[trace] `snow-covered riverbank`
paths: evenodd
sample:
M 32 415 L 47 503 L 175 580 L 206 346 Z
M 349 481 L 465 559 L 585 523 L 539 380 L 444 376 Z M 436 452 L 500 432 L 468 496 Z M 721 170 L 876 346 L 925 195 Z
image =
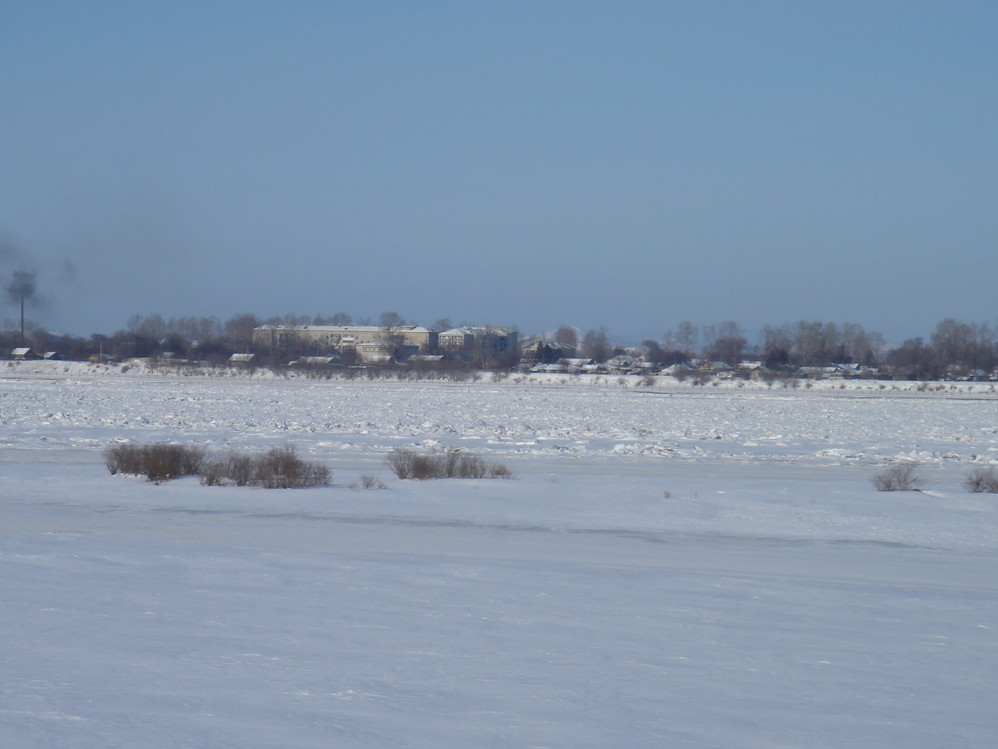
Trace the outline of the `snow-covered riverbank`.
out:
M 553 380 L 458 383 L 197 377 L 145 372 L 53 371 L 63 363 L 30 363 L 0 379 L 0 591 L 1 595 L 0 735 L 17 747 L 663 747 L 989 747 L 998 729 L 994 673 L 998 665 L 998 496 L 967 494 L 960 483 L 970 468 L 998 460 L 998 399 L 986 386 L 946 392 L 768 388 L 583 385 Z M 100 451 L 114 440 L 172 440 L 255 451 L 286 442 L 335 469 L 331 487 L 300 491 L 202 487 L 192 478 L 155 486 L 132 477 L 108 475 Z M 508 464 L 517 477 L 509 481 L 397 482 L 384 465 L 385 453 L 399 445 L 463 447 Z M 877 493 L 869 477 L 892 459 L 918 459 L 926 492 Z M 350 489 L 364 473 L 378 476 L 386 490 Z

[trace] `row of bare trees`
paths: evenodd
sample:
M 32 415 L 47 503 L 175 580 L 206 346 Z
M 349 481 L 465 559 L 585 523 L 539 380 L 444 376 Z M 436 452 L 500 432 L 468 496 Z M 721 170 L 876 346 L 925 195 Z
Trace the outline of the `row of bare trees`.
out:
M 940 379 L 953 375 L 991 375 L 998 367 L 998 329 L 982 323 L 977 324 L 945 319 L 937 324 L 928 341 L 921 338 L 908 339 L 898 346 L 889 347 L 880 333 L 866 330 L 861 324 L 806 321 L 763 327 L 755 345 L 751 345 L 743 329 L 733 321 L 699 327 L 687 320 L 666 332 L 662 341 L 648 339 L 641 342 L 645 359 L 666 366 L 698 358 L 722 362 L 734 366 L 748 359 L 757 360 L 773 371 L 790 371 L 802 367 L 822 367 L 837 364 L 852 364 L 879 369 L 891 375 L 913 379 Z M 580 340 L 577 329 L 564 325 L 555 332 L 555 341 L 564 346 L 577 347 L 579 355 L 603 361 L 598 354 L 617 351 L 607 344 L 606 330 L 590 331 Z
M 765 327 L 756 346 L 751 346 L 742 327 L 731 321 L 699 327 L 686 320 L 667 332 L 662 341 L 647 339 L 641 342 L 645 359 L 667 366 L 699 358 L 736 365 L 748 358 L 759 359 L 772 368 L 828 365 L 834 363 L 862 363 L 872 365 L 880 361 L 885 349 L 883 337 L 877 333 L 868 333 L 861 325 L 801 321 L 797 323 Z M 554 334 L 554 341 L 562 346 L 576 349 L 580 356 L 605 361 L 602 357 L 615 351 L 608 343 L 606 329 L 590 330 L 580 340 L 578 330 L 569 326 L 561 326 Z
M 927 343 L 920 337 L 907 340 L 887 353 L 886 362 L 894 371 L 911 379 L 922 379 L 937 380 L 952 375 L 992 375 L 998 367 L 998 330 L 985 324 L 970 324 L 951 319 L 946 319 L 937 324 Z

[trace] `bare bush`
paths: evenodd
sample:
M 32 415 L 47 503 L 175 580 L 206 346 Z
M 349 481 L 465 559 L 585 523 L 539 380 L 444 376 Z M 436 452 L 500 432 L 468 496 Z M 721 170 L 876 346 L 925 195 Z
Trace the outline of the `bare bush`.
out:
M 225 485 L 248 486 L 253 484 L 255 469 L 255 460 L 250 456 L 232 452 L 226 455 L 212 459 L 206 461 L 201 474 L 201 484 L 208 486 L 220 486 Z
M 489 462 L 478 456 L 456 449 L 427 453 L 421 453 L 400 447 L 388 455 L 388 465 L 399 479 L 426 480 L 430 479 L 451 478 L 479 479 L 486 478 L 512 478 L 512 473 L 508 467 L 500 463 Z
M 206 455 L 202 448 L 160 443 L 147 446 L 143 449 L 144 455 L 145 473 L 149 480 L 158 483 L 180 477 L 199 474 Z
M 329 467 L 303 461 L 292 446 L 271 448 L 268 452 L 255 458 L 235 453 L 207 462 L 201 477 L 201 484 L 212 486 L 226 485 L 245 486 L 256 486 L 264 488 L 305 488 L 328 485 L 330 477 Z
M 205 486 L 217 486 L 224 485 L 226 481 L 225 464 L 224 460 L 207 460 L 200 476 L 200 483 Z
M 120 444 L 111 446 L 105 449 L 104 454 L 105 464 L 112 475 L 119 473 L 137 475 L 141 473 L 141 458 L 142 450 L 141 446 Z
M 163 443 L 156 443 L 148 445 L 115 445 L 104 450 L 105 463 L 112 475 L 119 473 L 146 476 L 148 480 L 158 484 L 181 476 L 200 475 L 201 484 L 209 486 L 231 485 L 242 486 L 259 486 L 265 488 L 301 488 L 328 485 L 330 476 L 330 468 L 317 464 L 308 463 L 298 457 L 293 447 L 273 448 L 263 455 L 256 458 L 235 453 L 209 458 L 203 448 Z
M 993 466 L 976 467 L 964 481 L 964 485 L 967 491 L 974 493 L 998 493 L 998 470 Z
M 387 461 L 389 467 L 399 479 L 408 479 L 413 477 L 415 458 L 417 454 L 413 451 L 399 448 L 392 451 L 389 455 Z
M 292 446 L 271 448 L 265 455 L 257 459 L 254 469 L 254 484 L 266 488 L 305 488 L 325 485 L 329 483 L 330 472 L 328 467 L 316 464 L 310 464 L 298 457 L 296 451 Z
M 500 479 L 512 479 L 513 475 L 511 470 L 505 464 L 492 462 L 488 464 L 487 473 L 487 478 Z
M 205 461 L 205 453 L 203 448 L 165 443 L 156 443 L 148 445 L 117 445 L 107 448 L 104 454 L 105 462 L 112 475 L 118 473 L 146 476 L 148 480 L 157 484 L 179 477 L 199 474 Z
M 905 491 L 920 491 L 921 479 L 917 473 L 918 463 L 898 463 L 890 466 L 885 470 L 875 475 L 873 481 L 876 490 L 882 492 Z
M 254 473 L 254 461 L 251 456 L 233 453 L 227 458 L 226 465 L 226 469 L 229 477 L 236 486 L 247 486 L 252 484 Z
M 362 474 L 360 478 L 359 482 L 355 482 L 350 485 L 350 489 L 357 490 L 361 489 L 368 490 L 387 489 L 386 485 L 379 479 L 375 476 L 370 474 Z

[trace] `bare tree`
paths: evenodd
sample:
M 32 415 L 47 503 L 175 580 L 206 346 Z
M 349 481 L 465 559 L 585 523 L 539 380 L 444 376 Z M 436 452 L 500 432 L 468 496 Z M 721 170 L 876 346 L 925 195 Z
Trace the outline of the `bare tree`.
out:
M 259 322 L 255 315 L 248 313 L 244 313 L 234 316 L 225 322 L 223 328 L 223 334 L 232 346 L 243 351 L 248 350 L 252 341 L 253 329 L 259 326 Z
M 867 365 L 874 365 L 880 357 L 884 346 L 883 337 L 878 333 L 866 331 L 863 326 L 855 323 L 846 323 L 841 326 L 840 333 L 840 347 L 845 354 L 840 360 Z
M 396 329 L 406 324 L 406 321 L 396 311 L 388 311 L 381 314 L 379 318 L 379 327 L 390 330 Z
M 581 352 L 584 357 L 590 358 L 598 362 L 604 362 L 611 357 L 612 353 L 605 327 L 601 327 L 599 331 L 594 330 L 590 330 L 584 335 L 581 347 Z
M 745 346 L 747 342 L 740 327 L 735 322 L 726 322 L 716 326 L 710 326 L 712 339 L 705 349 L 704 354 L 709 359 L 723 362 L 733 367 L 738 365 L 742 360 Z
M 931 337 L 931 342 L 944 373 L 949 367 L 963 371 L 972 366 L 975 357 L 973 343 L 976 337 L 973 328 L 969 325 L 950 318 L 946 318 L 938 323 Z
M 699 332 L 697 327 L 688 321 L 683 321 L 677 327 L 675 331 L 670 330 L 666 333 L 665 342 L 668 348 L 675 348 L 680 350 L 686 355 L 691 356 L 696 354 L 699 340 Z
M 217 339 L 221 337 L 223 329 L 221 321 L 216 316 L 203 316 L 197 318 L 195 339 L 201 341 L 208 341 Z
M 670 349 L 663 349 L 658 342 L 653 339 L 646 339 L 641 342 L 645 349 L 645 359 L 660 366 L 670 366 L 688 361 L 686 354 L 674 348 Z
M 576 328 L 569 326 L 560 326 L 555 332 L 555 342 L 565 348 L 575 349 L 578 345 L 578 333 Z
M 793 353 L 793 357 L 796 363 L 802 366 L 825 366 L 833 363 L 840 350 L 840 342 L 838 330 L 834 323 L 828 323 L 799 321 L 796 326 L 796 337 Z
M 166 336 L 167 332 L 167 324 L 161 314 L 157 313 L 153 313 L 144 317 L 140 315 L 133 315 L 129 321 L 129 330 L 145 338 L 155 341 L 159 340 Z
M 921 337 L 905 340 L 899 347 L 889 352 L 887 356 L 887 363 L 897 376 L 918 380 L 937 377 L 939 373 L 937 362 L 933 349 L 926 345 Z
M 768 325 L 763 328 L 761 346 L 763 362 L 767 368 L 774 370 L 790 365 L 790 353 L 793 346 L 793 336 L 789 326 L 784 324 L 778 327 L 773 327 Z
M 988 371 L 992 371 L 998 368 L 998 330 L 990 328 L 987 323 L 972 325 L 974 339 L 972 340 L 973 351 L 972 366 L 976 369 L 982 369 Z
M 388 350 L 389 355 L 394 359 L 398 358 L 404 343 L 404 334 L 400 331 L 401 327 L 405 325 L 406 321 L 395 311 L 383 312 L 379 319 L 379 327 L 381 328 L 380 339 L 383 344 Z

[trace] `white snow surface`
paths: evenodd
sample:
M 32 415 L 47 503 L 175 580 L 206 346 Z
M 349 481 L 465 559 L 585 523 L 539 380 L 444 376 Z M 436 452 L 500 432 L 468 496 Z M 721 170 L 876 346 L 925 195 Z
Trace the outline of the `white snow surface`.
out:
M 998 463 L 998 397 L 989 386 L 933 389 L 821 384 L 807 391 L 745 386 L 692 387 L 661 379 L 652 387 L 564 378 L 523 378 L 465 383 L 181 376 L 44 362 L 0 369 L 0 745 L 21 748 L 546 747 L 994 747 L 998 719 L 998 495 L 967 494 L 960 483 L 973 467 Z M 285 443 L 333 469 L 333 485 L 304 491 L 201 486 L 195 477 L 157 485 L 107 472 L 101 452 L 109 443 L 157 439 L 254 452 Z M 396 447 L 461 447 L 510 466 L 513 480 L 400 482 L 385 467 L 385 453 Z M 895 460 L 918 460 L 924 492 L 877 493 L 870 476 Z M 368 491 L 352 488 L 363 474 L 376 475 L 388 488 Z

